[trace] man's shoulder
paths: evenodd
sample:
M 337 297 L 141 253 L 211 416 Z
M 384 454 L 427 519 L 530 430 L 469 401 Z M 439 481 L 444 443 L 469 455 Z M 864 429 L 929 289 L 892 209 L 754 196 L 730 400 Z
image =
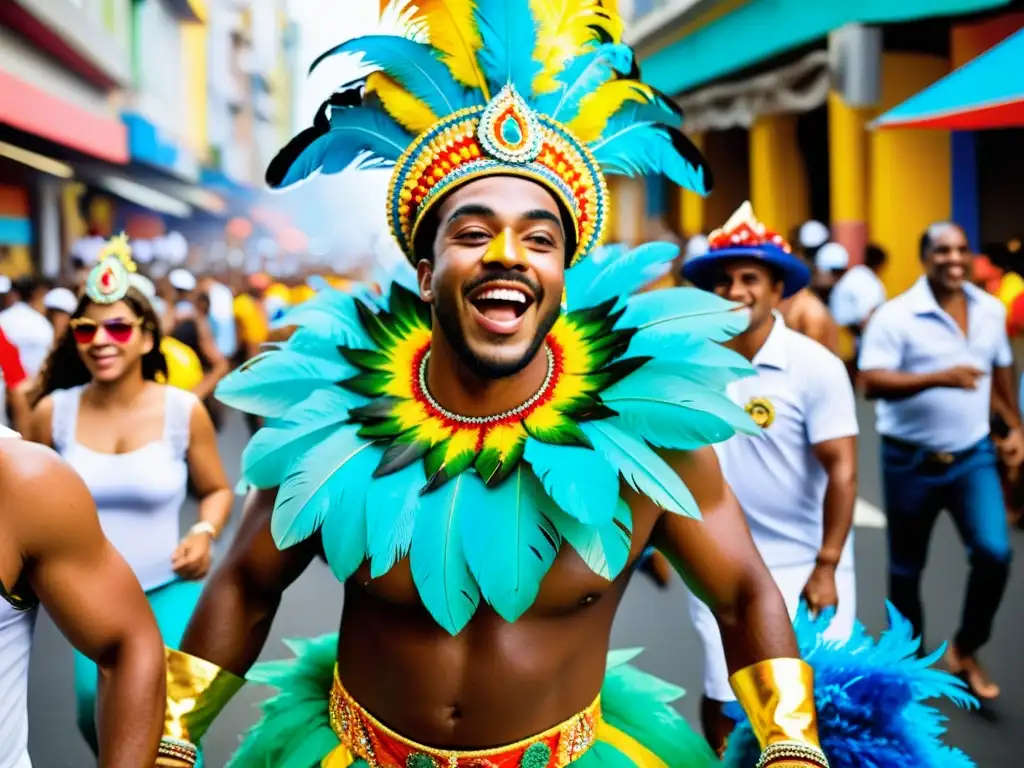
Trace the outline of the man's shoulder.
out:
M 0 440 L 0 484 L 17 493 L 27 485 L 51 482 L 59 483 L 68 475 L 74 477 L 74 473 L 55 451 L 46 446 L 24 439 L 9 430 Z
M 831 374 L 839 370 L 843 371 L 845 376 L 845 365 L 841 359 L 825 345 L 814 339 L 791 328 L 786 327 L 784 337 L 786 341 L 791 372 L 799 378 L 804 378 L 808 377 L 817 378 L 821 375 Z

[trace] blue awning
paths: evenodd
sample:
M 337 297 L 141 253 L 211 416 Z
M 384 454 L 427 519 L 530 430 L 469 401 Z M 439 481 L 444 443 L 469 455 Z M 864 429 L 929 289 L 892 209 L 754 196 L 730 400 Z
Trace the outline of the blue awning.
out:
M 979 12 L 1007 5 L 1011 0 L 734 0 L 709 9 L 706 14 L 681 27 L 686 36 L 649 55 L 642 56 L 641 64 L 645 82 L 668 94 L 675 95 L 798 47 L 824 38 L 831 32 L 847 24 L 856 23 L 877 25 L 904 22 L 921 18 L 953 16 Z M 732 8 L 731 12 L 721 14 L 721 7 Z
M 878 128 L 908 127 L 965 130 L 1005 127 L 1024 126 L 1024 30 L 1020 30 L 996 46 L 881 116 L 872 125 Z

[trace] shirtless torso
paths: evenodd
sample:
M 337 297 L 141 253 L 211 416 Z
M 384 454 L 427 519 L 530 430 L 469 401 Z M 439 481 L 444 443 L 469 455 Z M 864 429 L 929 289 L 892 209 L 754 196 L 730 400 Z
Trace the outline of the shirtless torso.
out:
M 819 342 L 835 354 L 839 354 L 839 329 L 825 304 L 809 289 L 805 288 L 783 302 L 781 309 L 786 326 Z
M 630 565 L 612 583 L 595 575 L 567 545 L 553 564 L 531 609 L 515 623 L 507 623 L 483 605 L 463 632 L 451 637 L 423 608 L 405 560 L 382 578 L 370 580 L 367 564 L 347 583 L 338 646 L 339 675 L 349 692 L 375 716 L 406 737 L 442 748 L 483 748 L 516 741 L 566 719 L 593 702 L 604 678 L 612 621 L 629 579 Z M 787 617 L 770 577 L 757 554 L 735 498 L 722 480 L 714 452 L 709 449 L 669 458 L 701 506 L 703 523 L 659 511 L 647 498 L 623 490 L 633 512 L 633 539 L 629 561 L 635 562 L 648 542 L 655 543 L 691 576 L 717 608 L 732 663 L 738 669 L 767 654 L 794 655 Z M 250 498 L 242 528 L 222 566 L 213 575 L 181 648 L 242 675 L 260 654 L 282 593 L 319 553 L 316 538 L 282 552 L 276 549 L 268 527 L 274 492 L 259 492 Z M 747 631 L 754 623 L 777 630 L 757 638 Z

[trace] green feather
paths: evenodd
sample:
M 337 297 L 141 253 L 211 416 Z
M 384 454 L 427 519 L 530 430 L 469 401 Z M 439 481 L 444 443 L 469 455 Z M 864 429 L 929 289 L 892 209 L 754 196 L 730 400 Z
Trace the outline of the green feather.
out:
M 404 430 L 398 419 L 389 419 L 387 420 L 362 425 L 358 433 L 360 437 L 371 440 L 393 438 L 400 436 Z
M 361 303 L 356 304 L 360 319 L 370 338 L 379 349 L 386 350 L 391 347 L 395 338 L 390 330 L 389 330 L 385 319 L 377 315 L 371 310 Z
M 422 496 L 413 531 L 410 561 L 412 575 L 423 604 L 439 624 L 452 635 L 458 634 L 473 616 L 479 603 L 480 591 L 469 570 L 459 531 L 460 517 L 465 514 L 471 514 L 480 509 L 468 509 L 464 501 L 466 487 L 476 478 L 470 473 L 463 473 L 436 491 Z
M 490 490 L 474 475 L 466 472 L 466 496 L 463 502 L 465 509 L 460 521 L 462 544 L 470 570 L 478 584 L 485 600 L 507 621 L 514 622 L 532 605 L 542 582 L 557 554 L 562 539 L 542 511 L 555 507 L 529 469 L 520 464 L 502 484 Z
M 338 350 L 344 359 L 352 365 L 364 371 L 371 372 L 379 371 L 387 366 L 390 361 L 386 354 L 380 351 L 360 349 L 356 349 L 345 347 L 338 347 Z
M 384 394 L 391 380 L 391 374 L 382 371 L 364 372 L 338 382 L 340 386 L 352 392 L 371 398 L 375 398 Z
M 391 418 L 396 408 L 402 402 L 397 397 L 383 396 L 375 399 L 364 405 L 350 409 L 349 414 L 353 421 L 361 423 L 367 423 Z
M 428 480 L 422 492 L 427 492 L 435 490 L 455 476 L 471 467 L 477 455 L 477 451 L 474 447 L 444 461 L 448 450 L 449 440 L 444 440 L 429 451 L 425 458 L 425 469 Z
M 478 456 L 474 465 L 477 472 L 489 487 L 495 487 L 504 481 L 515 468 L 523 457 L 526 442 L 525 438 L 520 438 L 511 448 L 502 460 L 500 451 L 495 448 L 484 448 Z
M 562 537 L 568 542 L 592 571 L 596 574 L 609 580 L 615 579 L 622 571 L 628 562 L 631 545 L 632 520 L 631 511 L 625 501 L 619 498 L 616 505 L 616 510 L 612 519 L 599 525 L 584 524 L 560 509 L 549 512 L 549 517 Z
M 528 435 L 539 441 L 555 445 L 592 447 L 589 439 L 576 422 L 561 413 L 555 424 L 549 427 L 543 427 L 531 426 L 528 418 L 522 422 L 524 428 Z
M 373 478 L 379 478 L 397 472 L 423 457 L 431 448 L 430 440 L 418 440 L 414 439 L 415 430 L 411 430 L 401 435 L 385 449 L 379 464 L 373 472 Z

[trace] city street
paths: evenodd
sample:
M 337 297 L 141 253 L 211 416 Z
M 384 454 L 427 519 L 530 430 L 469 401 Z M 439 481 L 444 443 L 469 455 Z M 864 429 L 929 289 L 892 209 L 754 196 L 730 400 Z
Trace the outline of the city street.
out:
M 984 658 L 1003 687 L 1003 698 L 987 713 L 950 712 L 950 742 L 966 750 L 982 768 L 998 768 L 1019 765 L 1020 732 L 1024 726 L 1024 663 L 1018 647 L 1024 622 L 1024 569 L 1016 568 L 993 641 L 987 649 Z M 684 590 L 677 579 L 665 593 L 658 590 L 648 578 L 635 577 L 620 611 L 613 634 L 613 647 L 646 647 L 638 665 L 684 686 L 690 693 L 680 704 L 681 711 L 695 724 L 702 669 L 701 655 L 695 633 L 688 622 Z M 75 727 L 71 652 L 46 616 L 41 616 L 33 656 L 30 696 L 31 736 L 30 749 L 34 764 L 42 768 L 84 768 L 94 764 Z M 861 426 L 866 432 L 861 441 L 861 489 L 856 544 L 860 617 L 874 633 L 884 626 L 885 551 L 878 466 L 878 440 L 872 429 L 871 409 L 861 404 Z M 333 631 L 337 626 L 343 592 L 326 567 L 317 562 L 287 594 L 262 658 L 270 659 L 287 655 L 281 639 Z M 954 632 L 965 582 L 965 556 L 951 524 L 945 519 L 935 531 L 925 595 L 931 637 L 936 641 Z M 236 697 L 206 739 L 206 762 L 210 768 L 222 767 L 240 735 L 257 717 L 255 705 L 266 691 L 252 686 Z M 222 451 L 229 469 L 234 475 L 246 434 L 239 418 L 233 416 L 221 437 Z M 1013 534 L 1017 550 L 1024 546 L 1024 534 Z M 183 518 L 191 524 L 195 508 L 187 508 Z M 766 489 L 770 489 L 772 478 L 764 479 Z

